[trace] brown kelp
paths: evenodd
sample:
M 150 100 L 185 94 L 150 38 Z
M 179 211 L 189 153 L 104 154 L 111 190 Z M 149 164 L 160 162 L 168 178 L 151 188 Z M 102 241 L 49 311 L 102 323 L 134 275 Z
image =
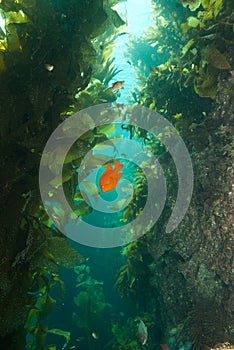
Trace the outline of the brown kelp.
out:
M 233 170 L 233 81 L 232 65 L 234 57 L 233 44 L 233 5 L 231 1 L 168 1 L 164 3 L 154 0 L 154 23 L 145 35 L 151 45 L 163 61 L 154 66 L 150 60 L 149 75 L 143 78 L 143 87 L 138 86 L 139 94 L 138 102 L 160 113 L 176 127 L 186 144 L 193 162 L 194 172 L 194 186 L 193 197 L 188 211 L 180 225 L 170 234 L 165 232 L 165 227 L 175 200 L 177 186 L 177 175 L 173 160 L 168 153 L 161 149 L 162 153 L 159 158 L 167 183 L 168 193 L 163 215 L 147 235 L 146 252 L 154 259 L 145 260 L 144 268 L 150 271 L 148 284 L 144 288 L 153 291 L 149 303 L 144 299 L 145 307 L 153 304 L 158 312 L 161 323 L 160 327 L 164 335 L 164 339 L 171 341 L 172 346 L 186 346 L 186 342 L 190 342 L 193 348 L 202 349 L 227 341 L 233 344 L 233 313 L 234 309 L 233 296 L 233 246 L 232 212 L 233 190 L 232 184 Z M 134 256 L 139 256 L 139 260 L 128 257 L 118 276 L 117 285 L 120 291 L 134 298 L 137 291 L 135 281 L 138 277 L 137 269 L 141 256 L 142 245 L 134 243 L 129 244 L 129 250 L 136 249 Z M 160 154 L 160 142 L 153 141 L 147 132 L 144 136 L 145 144 L 152 148 L 155 154 Z M 146 182 L 143 176 L 138 197 L 139 204 L 146 193 Z M 137 52 L 137 40 L 130 44 Z M 137 136 L 137 130 L 129 130 L 132 135 Z M 141 71 L 145 62 L 138 64 Z M 143 43 L 139 41 L 140 49 Z M 126 207 L 126 221 L 128 216 Z

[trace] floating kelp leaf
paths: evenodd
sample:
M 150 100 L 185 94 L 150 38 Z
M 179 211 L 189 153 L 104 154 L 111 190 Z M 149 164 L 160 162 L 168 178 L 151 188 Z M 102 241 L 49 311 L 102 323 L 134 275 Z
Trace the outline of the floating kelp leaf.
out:
M 196 54 L 197 56 L 198 51 L 195 47 L 189 51 L 195 56 Z
M 189 27 L 195 28 L 199 26 L 204 27 L 204 24 L 199 20 L 195 17 L 193 16 L 191 16 L 187 18 L 187 22 Z
M 84 291 L 81 291 L 75 298 L 74 296 L 74 301 L 77 306 L 85 309 L 87 305 L 88 305 L 90 300 L 90 296 L 88 292 Z
M 84 199 L 80 191 L 76 191 L 76 192 L 73 198 L 74 201 L 79 201 Z
M 7 47 L 7 43 L 6 40 L 0 40 L 0 51 L 6 51 Z
M 194 39 L 193 39 L 189 40 L 189 42 L 182 48 L 182 52 L 183 56 L 185 55 L 194 43 Z
M 55 329 L 52 329 L 48 330 L 48 333 L 51 333 L 56 335 L 63 336 L 65 339 L 65 343 L 63 345 L 62 350 L 66 348 L 70 340 L 71 334 L 69 331 L 62 331 L 64 330 L 53 328 Z
M 98 126 L 97 128 L 98 132 L 106 135 L 107 137 L 113 135 L 111 134 L 115 133 L 116 129 L 116 124 L 108 124 L 110 125 L 106 125 Z
M 210 1 L 211 0 L 202 0 L 202 5 L 204 9 L 207 9 L 209 7 Z
M 198 9 L 201 4 L 201 0 L 179 0 L 180 3 L 185 7 L 187 7 L 188 6 L 191 11 L 196 11 L 194 10 Z
M 230 65 L 227 60 L 225 56 L 214 46 L 213 45 L 209 45 L 201 49 L 201 58 L 214 67 L 221 70 L 225 70 L 230 69 Z
M 37 323 L 38 318 L 40 311 L 41 310 L 37 309 L 34 308 L 30 310 L 28 314 L 27 319 L 24 325 L 24 328 L 28 330 L 29 330 L 35 327 Z
M 82 264 L 83 265 L 74 266 L 74 272 L 79 275 L 81 272 L 86 271 L 86 265 Z
M 202 5 L 205 10 L 202 13 L 203 20 L 207 20 L 211 19 L 216 18 L 223 4 L 223 0 L 202 0 Z
M 21 24 L 30 22 L 29 21 L 29 20 L 25 13 L 21 10 L 17 12 L 11 11 L 7 12 L 6 15 L 6 23 L 7 25 L 13 23 Z
M 86 275 L 83 273 L 79 273 L 81 274 L 78 274 L 77 278 L 77 282 L 79 282 L 83 281 Z

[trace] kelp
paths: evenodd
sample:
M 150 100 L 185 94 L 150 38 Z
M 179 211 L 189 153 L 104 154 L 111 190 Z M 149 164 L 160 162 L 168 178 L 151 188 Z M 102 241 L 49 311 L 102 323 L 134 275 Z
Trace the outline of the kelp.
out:
M 75 267 L 74 270 L 77 276 L 76 281 L 77 294 L 74 298 L 75 310 L 73 317 L 81 335 L 85 338 L 87 349 L 96 349 L 95 339 L 92 335 L 93 332 L 101 337 L 101 334 L 106 332 L 107 329 L 103 330 L 103 324 L 106 323 L 108 329 L 110 324 L 110 317 L 111 305 L 105 301 L 105 297 L 103 291 L 103 282 L 97 280 L 92 277 L 90 271 L 90 267 L 84 264 Z M 105 341 L 106 344 L 106 338 Z
M 127 322 L 121 327 L 117 324 L 113 324 L 112 327 L 113 339 L 113 343 L 111 349 L 116 350 L 139 350 L 141 349 L 141 345 L 138 341 L 137 336 L 137 322 L 130 318 L 128 318 Z M 110 349 L 107 345 L 106 350 Z
M 90 105 L 102 103 L 107 102 L 114 102 L 117 98 L 116 94 L 112 93 L 108 85 L 115 77 L 120 71 L 115 63 L 115 59 L 112 56 L 112 52 L 115 46 L 115 42 L 118 37 L 119 36 L 127 34 L 120 29 L 114 31 L 110 29 L 104 33 L 100 35 L 92 41 L 94 47 L 97 54 L 96 64 L 94 66 L 92 78 L 89 84 L 85 90 L 77 93 L 76 97 L 77 101 L 75 104 L 75 109 L 82 109 L 90 106 Z
M 182 347 L 181 343 L 176 346 L 175 342 L 179 332 L 178 321 L 180 317 L 184 322 L 183 347 L 186 341 L 191 343 L 192 348 L 197 349 L 213 346 L 215 341 L 223 342 L 223 331 L 222 316 L 231 323 L 233 307 L 232 299 L 223 307 L 223 297 L 226 293 L 227 284 L 221 288 L 222 281 L 217 276 L 209 282 L 209 274 L 213 275 L 214 271 L 209 271 L 209 261 L 215 261 L 219 267 L 221 246 L 223 242 L 222 231 L 218 239 L 219 225 L 215 219 L 206 225 L 211 213 L 217 210 L 220 216 L 219 208 L 223 198 L 229 198 L 229 190 L 221 191 L 220 200 L 216 205 L 216 199 L 211 199 L 216 186 L 217 179 L 222 179 L 231 165 L 231 153 L 225 157 L 225 149 L 230 149 L 232 140 L 229 136 L 233 105 L 232 93 L 233 79 L 230 69 L 233 58 L 233 5 L 231 1 L 222 2 L 218 1 L 183 1 L 184 4 L 197 6 L 196 10 L 191 13 L 189 8 L 176 10 L 174 2 L 168 1 L 164 8 L 162 2 L 155 0 L 154 19 L 160 14 L 170 22 L 170 30 L 165 30 L 163 26 L 154 31 L 154 39 L 150 44 L 156 49 L 164 33 L 164 39 L 171 51 L 171 57 L 160 64 L 150 67 L 150 74 L 143 82 L 143 88 L 139 87 L 138 103 L 160 113 L 175 126 L 182 137 L 191 155 L 196 175 L 194 197 L 187 219 L 172 235 L 166 236 L 165 227 L 173 200 L 174 189 L 177 185 L 175 179 L 178 175 L 173 167 L 170 155 L 163 151 L 159 159 L 160 163 L 164 168 L 169 192 L 162 219 L 158 221 L 149 236 L 149 241 L 144 237 L 149 248 L 142 254 L 143 247 L 134 243 L 129 245 L 129 252 L 126 263 L 121 267 L 115 284 L 121 296 L 130 296 L 138 306 L 143 299 L 145 308 L 155 305 L 159 305 L 163 315 L 160 329 L 164 332 L 174 325 L 176 329 L 172 347 Z M 144 274 L 139 275 L 140 268 L 134 269 L 143 260 L 147 266 L 147 250 L 154 256 L 154 263 L 148 265 L 149 273 L 147 288 L 139 288 L 138 281 L 144 278 Z M 194 299 L 198 297 L 198 305 L 202 295 L 207 294 L 216 295 L 216 306 L 221 305 L 217 315 L 214 309 L 209 311 L 207 306 L 194 305 Z M 146 192 L 146 180 L 142 177 L 138 197 L 134 198 L 137 204 L 135 211 L 142 206 L 141 199 Z M 207 269 L 202 281 L 198 282 L 198 267 L 207 260 Z M 154 302 L 150 297 L 144 298 L 141 293 L 153 285 Z M 135 219 L 133 208 L 127 208 L 124 221 Z M 157 141 L 151 139 L 150 150 L 154 150 L 156 155 L 160 150 Z M 225 221 L 230 213 L 230 208 L 225 201 Z M 137 130 L 127 127 L 132 137 L 137 137 Z M 207 259 L 207 248 L 214 258 L 214 249 L 216 257 L 212 260 Z M 187 266 L 186 273 L 181 274 L 179 266 Z M 209 183 L 213 182 L 212 190 L 207 194 Z M 225 233 L 231 235 L 231 224 Z M 210 246 L 213 236 L 216 237 L 214 245 Z M 149 29 L 149 34 L 153 40 L 153 31 Z M 174 34 L 178 38 L 171 44 Z M 148 242 L 155 241 L 155 248 Z M 227 188 L 231 189 L 231 177 Z M 228 332 L 228 340 L 232 339 L 232 335 Z M 209 204 L 204 209 L 204 200 Z M 198 253 L 203 245 L 203 254 Z M 133 50 L 137 52 L 137 42 Z M 216 172 L 216 180 L 211 180 Z M 206 244 L 207 235 L 211 237 Z M 193 241 L 198 245 L 193 248 Z M 157 22 L 154 28 L 160 27 Z M 192 308 L 191 312 L 188 305 Z
M 153 315 L 155 310 L 151 310 L 150 313 L 145 312 L 141 314 L 134 318 L 129 317 L 122 325 L 115 323 L 112 324 L 112 330 L 113 338 L 111 342 L 105 346 L 104 350 L 138 350 L 142 349 L 142 345 L 139 340 L 138 328 L 139 326 L 139 322 L 141 319 L 149 330 L 154 324 L 155 320 Z M 153 350 L 155 345 L 152 344 L 152 339 L 148 340 L 145 345 L 151 350 Z
M 188 6 L 190 11 L 195 11 L 199 8 L 201 4 L 201 0 L 179 0 L 180 3 L 185 7 L 187 7 Z
M 94 64 L 99 56 L 94 44 L 95 37 L 111 27 L 113 36 L 125 23 L 112 7 L 114 2 L 104 1 L 85 2 L 76 0 L 68 1 L 5 0 L 0 2 L 0 69 L 1 89 L 0 99 L 1 149 L 0 160 L 5 171 L 1 173 L 2 194 L 1 199 L 5 204 L 0 214 L 4 224 L 0 235 L 5 242 L 0 252 L 2 262 L 1 269 L 2 283 L 3 287 L 0 299 L 1 308 L 4 312 L 0 318 L 1 332 L 3 337 L 19 328 L 25 321 L 29 309 L 25 310 L 25 303 L 32 305 L 32 311 L 26 326 L 38 315 L 34 300 L 28 302 L 29 296 L 27 292 L 32 287 L 39 291 L 36 300 L 42 288 L 56 282 L 63 288 L 62 282 L 57 275 L 60 264 L 69 268 L 81 262 L 80 256 L 57 231 L 43 208 L 38 189 L 38 170 L 41 156 L 45 143 L 52 132 L 63 119 L 86 106 L 104 101 L 115 101 L 116 96 L 110 93 L 107 80 L 113 78 L 117 71 L 110 59 L 111 68 L 104 84 L 100 81 L 90 85 L 92 73 L 95 65 L 95 71 L 104 69 Z M 64 191 L 71 201 L 75 185 L 76 170 L 72 166 L 78 167 L 84 155 L 89 150 L 90 144 L 95 145 L 95 131 L 91 131 L 91 135 L 86 135 L 76 144 L 74 153 L 69 154 L 64 165 L 63 178 Z M 51 185 L 50 193 L 52 201 L 53 192 L 60 186 L 56 167 L 51 167 Z M 61 208 L 51 207 L 53 218 L 59 223 L 59 217 L 64 217 Z M 49 309 L 54 304 L 52 298 L 43 294 L 41 298 L 45 307 Z M 89 212 L 82 202 L 78 204 L 79 215 Z M 90 89 L 81 96 L 74 97 L 83 91 L 88 85 Z M 48 331 L 38 327 L 37 336 Z M 97 140 L 101 137 L 107 139 L 106 134 L 98 134 Z M 22 284 L 19 289 L 17 284 L 23 275 Z M 50 281 L 45 277 L 54 274 Z M 41 335 L 40 346 L 42 347 L 43 340 Z M 14 316 L 14 308 L 18 316 Z M 15 290 L 15 295 L 9 292 Z M 93 22 L 94 17 L 99 20 Z
M 215 46 L 211 45 L 207 45 L 207 46 L 202 48 L 201 51 L 202 65 L 204 65 L 206 63 L 220 70 L 227 70 L 231 68 L 231 67 L 224 54 L 221 53 Z
M 65 339 L 65 341 L 62 347 L 62 350 L 66 349 L 66 348 L 69 343 L 71 335 L 71 332 L 67 331 L 64 331 L 60 329 L 55 328 L 51 329 L 50 329 L 46 332 L 49 333 L 64 337 Z
M 139 239 L 129 244 L 124 248 L 122 250 L 122 255 L 127 259 L 125 264 L 119 269 L 115 284 L 116 289 L 122 298 L 127 297 L 131 297 L 140 308 L 142 304 L 145 297 L 147 299 L 151 297 L 151 290 L 148 286 L 147 290 L 143 287 L 150 275 L 148 265 L 151 259 L 147 252 L 147 248 L 150 244 L 151 238 L 151 232 L 149 231 L 148 233 Z
M 61 291 L 61 298 L 64 298 L 64 285 L 57 274 L 48 272 L 50 271 L 45 269 L 39 273 L 34 273 L 33 277 L 34 283 L 33 287 L 38 289 L 27 292 L 33 299 L 35 303 L 28 313 L 24 328 L 26 332 L 26 339 L 25 350 L 35 350 L 40 349 L 47 350 L 47 346 L 45 346 L 46 338 L 49 332 L 57 335 L 64 336 L 66 340 L 63 347 L 64 350 L 70 339 L 70 332 L 66 332 L 62 330 L 58 329 L 53 329 L 49 330 L 46 326 L 42 325 L 42 321 L 51 313 L 56 304 L 56 300 L 50 296 L 50 292 L 51 288 L 58 284 L 59 284 Z

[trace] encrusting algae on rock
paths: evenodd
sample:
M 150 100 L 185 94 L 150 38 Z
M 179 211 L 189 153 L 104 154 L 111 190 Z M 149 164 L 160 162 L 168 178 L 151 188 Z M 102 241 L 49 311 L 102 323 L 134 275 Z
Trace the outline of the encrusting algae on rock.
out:
M 229 344 L 231 343 L 224 342 L 226 343 L 218 344 L 218 345 L 214 347 L 209 349 L 210 350 L 223 350 L 221 349 L 230 350 L 234 350 L 234 345 Z

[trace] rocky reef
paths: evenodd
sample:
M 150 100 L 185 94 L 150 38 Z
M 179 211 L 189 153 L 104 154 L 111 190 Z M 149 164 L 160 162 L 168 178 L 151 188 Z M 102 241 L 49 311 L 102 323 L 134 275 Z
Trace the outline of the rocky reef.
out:
M 233 126 L 234 115 L 233 94 L 234 81 L 232 68 L 234 60 L 233 47 L 230 43 L 233 24 L 233 14 L 230 1 L 180 1 L 186 9 L 177 11 L 174 2 L 170 1 L 165 5 L 155 0 L 155 30 L 149 29 L 148 36 L 149 44 L 157 49 L 159 53 L 163 50 L 170 50 L 172 56 L 162 64 L 151 66 L 151 73 L 144 81 L 144 86 L 139 94 L 139 103 L 159 112 L 175 126 L 182 136 L 192 158 L 194 174 L 194 189 L 190 206 L 182 222 L 172 233 L 165 233 L 165 227 L 176 199 L 177 183 L 177 175 L 174 163 L 169 154 L 162 154 L 159 159 L 167 179 L 168 198 L 162 216 L 151 231 L 137 243 L 132 243 L 124 253 L 127 257 L 127 263 L 120 271 L 117 287 L 124 295 L 131 295 L 144 310 L 151 309 L 155 316 L 154 326 L 151 331 L 155 334 L 159 328 L 163 333 L 153 336 L 150 343 L 167 342 L 170 348 L 189 346 L 200 350 L 227 341 L 233 344 L 234 340 L 233 315 L 234 311 L 233 244 L 234 235 L 233 222 Z M 159 48 L 160 38 L 164 33 L 171 46 Z M 142 296 L 142 289 L 137 287 L 146 285 L 149 294 L 146 298 Z M 138 196 L 139 209 L 144 194 L 143 190 Z M 160 25 L 158 18 L 159 14 L 164 25 Z M 175 36 L 174 46 L 171 40 Z

